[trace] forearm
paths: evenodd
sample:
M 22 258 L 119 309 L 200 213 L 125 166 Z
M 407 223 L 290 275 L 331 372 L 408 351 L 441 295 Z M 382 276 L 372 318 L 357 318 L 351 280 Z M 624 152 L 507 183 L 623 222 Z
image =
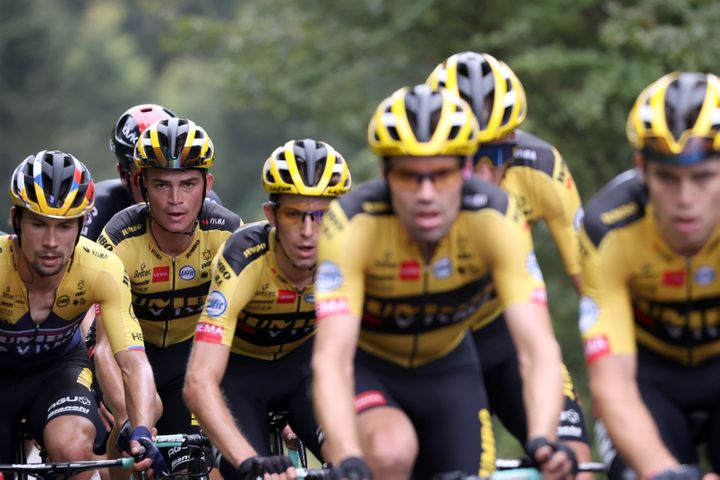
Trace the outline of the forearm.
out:
M 591 389 L 593 396 L 593 403 L 600 418 L 606 426 L 615 447 L 624 460 L 643 477 L 678 464 L 664 444 L 654 421 L 643 401 L 636 386 L 631 384 L 623 388 L 619 388 L 614 385 L 608 387 L 593 381 L 591 376 Z
M 224 458 L 236 467 L 244 460 L 258 454 L 240 432 L 224 399 L 218 383 L 203 373 L 195 374 L 189 370 L 187 375 L 183 392 L 185 401 L 189 408 L 196 416 L 213 445 L 221 452 Z
M 535 348 L 520 357 L 520 370 L 523 387 L 523 396 L 526 413 L 528 438 L 540 436 L 552 439 L 556 436 L 557 424 L 563 404 L 562 390 L 563 386 L 560 352 L 557 342 L 553 339 L 543 343 L 543 349 Z
M 326 361 L 321 358 L 313 358 L 313 382 L 312 393 L 315 415 L 324 433 L 327 456 L 326 460 L 332 463 L 338 463 L 343 459 L 349 456 L 358 456 L 362 455 L 356 423 L 356 415 L 354 405 L 354 382 L 352 360 L 339 368 L 337 362 Z
M 128 416 L 133 426 L 141 426 L 152 427 L 161 414 L 161 407 L 159 410 L 156 400 L 157 395 L 155 387 L 153 372 L 143 351 L 127 351 L 119 352 L 116 356 L 122 375 L 125 392 L 125 403 Z
M 102 341 L 98 339 L 95 349 L 94 358 L 96 376 L 101 389 L 103 393 L 103 402 L 107 405 L 117 422 L 122 422 L 128 418 L 125 402 L 125 390 L 124 390 L 122 373 L 113 355 L 107 340 Z

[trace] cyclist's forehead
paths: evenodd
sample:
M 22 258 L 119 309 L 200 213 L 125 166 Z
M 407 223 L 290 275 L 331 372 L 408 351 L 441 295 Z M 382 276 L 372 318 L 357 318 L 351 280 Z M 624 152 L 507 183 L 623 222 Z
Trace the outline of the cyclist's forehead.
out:
M 279 205 L 285 208 L 303 211 L 323 210 L 327 208 L 331 200 L 329 197 L 317 197 L 301 195 L 283 194 L 278 200 Z
M 389 162 L 390 170 L 393 170 L 410 173 L 418 173 L 420 174 L 457 168 L 460 164 L 458 156 L 437 156 L 419 157 L 405 156 L 403 157 L 392 157 Z

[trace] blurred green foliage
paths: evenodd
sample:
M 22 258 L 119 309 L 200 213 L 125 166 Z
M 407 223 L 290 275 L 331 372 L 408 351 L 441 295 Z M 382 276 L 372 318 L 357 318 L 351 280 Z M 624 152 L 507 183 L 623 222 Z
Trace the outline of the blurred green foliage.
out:
M 204 0 L 125 0 L 0 0 L 0 176 L 7 182 L 14 166 L 28 155 L 49 147 L 71 152 L 90 166 L 97 181 L 114 176 L 114 160 L 107 147 L 109 133 L 119 115 L 133 104 L 158 102 L 206 127 L 217 148 L 216 187 L 225 204 L 248 220 L 258 219 L 264 195 L 259 182 L 260 165 L 273 148 L 291 138 L 314 137 L 331 143 L 349 159 L 356 183 L 375 174 L 377 166 L 366 146 L 366 124 L 378 102 L 399 87 L 423 82 L 434 66 L 452 53 L 465 50 L 487 51 L 511 65 L 523 83 L 529 100 L 529 115 L 524 128 L 554 143 L 567 159 L 585 201 L 613 176 L 632 164 L 624 133 L 625 118 L 636 95 L 649 83 L 670 70 L 714 70 L 720 57 L 720 3 L 707 0 L 489 0 L 470 2 L 459 0 L 293 0 Z M 584 398 L 587 391 L 576 323 L 577 301 L 547 232 L 541 227 L 536 235 L 538 254 L 547 278 L 556 329 L 567 362 Z M 0 195 L 0 210 L 7 212 L 9 200 Z

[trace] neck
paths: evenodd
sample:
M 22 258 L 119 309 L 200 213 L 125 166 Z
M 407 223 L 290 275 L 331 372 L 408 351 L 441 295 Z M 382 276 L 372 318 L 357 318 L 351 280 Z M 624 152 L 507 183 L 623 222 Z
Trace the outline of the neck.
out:
M 299 291 L 303 290 L 314 281 L 315 272 L 316 268 L 313 266 L 311 269 L 307 268 L 299 268 L 295 266 L 285 253 L 279 242 L 276 242 L 275 255 L 277 264 L 280 270 L 283 274 Z
M 178 233 L 170 232 L 164 229 L 155 221 L 151 218 L 149 220 L 151 233 L 156 243 L 161 251 L 166 254 L 173 257 L 181 254 L 187 249 L 195 238 L 194 234 L 189 235 L 186 233 Z
M 430 262 L 438 246 L 438 242 L 418 242 L 418 249 L 419 249 L 424 261 L 426 264 Z

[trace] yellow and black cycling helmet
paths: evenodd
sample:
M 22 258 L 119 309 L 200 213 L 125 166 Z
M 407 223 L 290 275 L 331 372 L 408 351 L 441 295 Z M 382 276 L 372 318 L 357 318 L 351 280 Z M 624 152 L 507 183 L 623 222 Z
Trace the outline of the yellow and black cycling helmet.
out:
M 41 216 L 53 218 L 82 218 L 93 209 L 95 198 L 95 187 L 88 168 L 72 155 L 58 151 L 43 150 L 34 155 L 30 155 L 18 165 L 11 178 L 9 193 L 12 201 L 15 205 L 29 210 Z
M 350 190 L 352 182 L 349 168 L 343 156 L 327 143 L 310 139 L 289 141 L 275 149 L 265 162 L 262 171 L 263 186 L 268 193 L 275 194 L 281 194 L 285 193 L 312 196 L 322 196 L 333 197 L 341 195 Z
M 520 81 L 508 65 L 488 54 L 468 51 L 450 56 L 436 67 L 425 82 L 433 88 L 443 87 L 457 94 L 470 104 L 478 120 L 480 128 L 479 138 L 480 142 L 496 141 L 510 133 L 525 121 L 527 110 L 527 102 L 524 89 Z
M 155 122 L 143 131 L 135 147 L 134 156 L 135 165 L 140 168 L 181 169 L 209 169 L 214 161 L 214 152 L 213 143 L 203 128 L 188 119 L 178 118 L 169 118 Z
M 471 155 L 478 149 L 478 123 L 469 105 L 457 95 L 446 89 L 435 89 L 423 84 L 399 89 L 380 103 L 369 123 L 368 130 L 368 139 L 372 152 L 383 157 L 408 155 L 421 156 L 454 155 L 460 156 Z
M 626 133 L 630 144 L 648 159 L 670 164 L 686 165 L 700 162 L 720 153 L 720 78 L 713 74 L 693 72 L 672 72 L 655 81 L 640 93 L 628 117 Z

